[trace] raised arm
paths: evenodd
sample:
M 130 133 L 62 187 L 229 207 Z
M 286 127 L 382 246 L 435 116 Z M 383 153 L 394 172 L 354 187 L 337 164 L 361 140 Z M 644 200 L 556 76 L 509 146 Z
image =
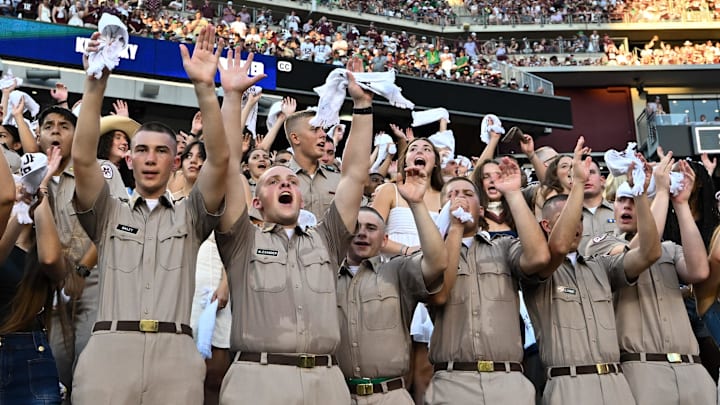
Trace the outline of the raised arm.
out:
M 203 120 L 203 133 L 207 155 L 195 185 L 202 194 L 206 209 L 210 212 L 215 212 L 220 208 L 226 191 L 226 175 L 228 166 L 229 152 L 219 104 L 215 92 L 215 84 L 214 79 L 217 72 L 220 54 L 223 48 L 221 39 L 215 49 L 215 30 L 213 26 L 209 26 L 201 30 L 191 57 L 186 45 L 180 45 L 180 49 L 184 68 L 194 87 Z
M 550 256 L 550 261 L 548 265 L 545 269 L 538 273 L 543 279 L 551 276 L 564 260 L 565 256 L 572 250 L 572 246 L 577 238 L 578 227 L 578 223 L 582 223 L 582 211 L 584 196 L 584 184 L 588 177 L 591 160 L 589 157 L 582 161 L 582 156 L 588 153 L 589 149 L 584 146 L 584 138 L 580 137 L 577 142 L 574 152 L 573 163 L 573 184 L 567 200 L 557 220 L 550 233 L 548 244 Z
M 494 131 L 489 131 L 489 142 L 483 150 L 478 160 L 480 164 L 487 160 L 491 160 L 494 158 L 496 149 L 499 142 L 501 138 L 501 134 L 498 134 Z
M 441 276 L 447 265 L 447 253 L 438 229 L 431 217 L 423 198 L 428 187 L 427 173 L 414 166 L 406 167 L 402 178 L 398 183 L 398 192 L 407 201 L 413 215 L 418 233 L 423 256 L 421 264 L 422 272 L 426 286 L 430 286 Z
M 683 188 L 676 196 L 672 197 L 672 202 L 678 221 L 682 243 L 684 259 L 675 264 L 678 274 L 683 281 L 687 283 L 698 283 L 707 279 L 710 273 L 709 264 L 707 258 L 707 251 L 702 237 L 693 217 L 689 204 L 689 200 L 695 180 L 695 174 L 691 167 L 684 159 L 678 162 L 680 169 L 684 176 L 683 183 Z M 661 232 L 658 226 L 658 235 Z
M 21 144 L 24 153 L 35 153 L 40 151 L 38 144 L 32 131 L 23 117 L 24 107 L 24 98 L 21 98 L 17 105 L 15 105 L 12 112 L 20 137 Z
M 83 102 L 77 122 L 72 147 L 72 156 L 75 178 L 75 196 L 77 208 L 82 211 L 91 209 L 103 188 L 104 178 L 99 164 L 96 158 L 100 131 L 100 123 L 101 109 L 108 78 L 110 74 L 109 70 L 104 70 L 101 78 L 97 79 L 91 75 L 85 75 Z M 85 53 L 98 51 L 100 33 L 95 32 L 92 36 Z M 87 69 L 87 56 L 83 56 L 83 62 Z
M 227 57 L 228 61 L 227 68 L 220 67 L 221 82 L 225 96 L 223 101 L 222 112 L 222 119 L 227 133 L 233 135 L 228 137 L 229 148 L 231 152 L 227 172 L 223 177 L 227 184 L 226 207 L 220 221 L 219 228 L 220 232 L 227 232 L 243 213 L 246 209 L 249 189 L 242 183 L 247 181 L 241 173 L 240 166 L 242 155 L 242 133 L 238 130 L 241 129 L 242 95 L 250 87 L 266 76 L 264 75 L 249 78 L 248 74 L 253 58 L 253 53 L 249 54 L 246 63 L 242 66 L 240 53 L 229 49 Z
M 48 195 L 48 185 L 51 180 L 53 175 L 58 168 L 62 157 L 61 152 L 59 147 L 54 147 L 47 151 L 48 159 L 48 170 L 47 174 L 40 184 L 38 192 L 39 203 L 34 211 L 35 229 L 37 241 L 37 246 L 38 258 L 41 270 L 51 279 L 57 281 L 63 280 L 67 274 L 68 266 L 64 256 Z
M 523 248 L 520 260 L 520 269 L 524 274 L 532 275 L 546 268 L 550 260 L 550 254 L 545 237 L 534 215 L 530 210 L 521 191 L 521 176 L 520 169 L 516 162 L 508 157 L 504 157 L 499 165 L 501 173 L 500 177 L 495 183 L 496 188 L 501 192 L 507 203 L 514 219 L 519 238 Z
M 353 233 L 356 226 L 358 213 L 362 198 L 364 184 L 368 174 L 368 170 L 370 166 L 368 158 L 370 154 L 373 132 L 373 114 L 359 114 L 354 111 L 350 133 L 344 151 L 341 178 L 336 189 L 335 199 L 334 203 L 348 231 Z M 348 92 L 354 103 L 353 110 L 372 108 L 372 93 L 364 91 L 356 82 L 350 70 L 360 70 L 362 66 L 360 59 L 354 58 L 348 63 Z
M 281 107 L 281 111 L 272 127 L 268 129 L 267 133 L 258 147 L 266 151 L 270 150 L 276 138 L 286 119 L 296 111 L 297 103 L 295 99 L 290 97 L 286 97 L 282 99 Z
M 637 235 L 639 240 L 638 247 L 632 249 L 626 253 L 623 262 L 625 274 L 628 280 L 634 280 L 644 271 L 661 257 L 661 250 L 660 239 L 652 213 L 647 195 L 647 190 L 652 174 L 652 170 L 647 163 L 643 163 L 646 176 L 643 194 L 634 197 L 635 209 L 637 217 Z M 632 172 L 632 165 L 628 171 L 628 174 Z M 628 176 L 629 182 L 633 176 Z
M 545 178 L 545 174 L 547 169 L 544 162 L 536 155 L 535 150 L 534 140 L 531 135 L 524 134 L 520 142 L 520 147 L 522 152 L 525 153 L 533 167 L 538 181 L 542 182 Z

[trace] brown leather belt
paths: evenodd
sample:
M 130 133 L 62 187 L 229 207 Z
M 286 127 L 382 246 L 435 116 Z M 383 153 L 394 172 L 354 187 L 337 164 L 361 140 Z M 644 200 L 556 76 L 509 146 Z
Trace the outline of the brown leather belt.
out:
M 367 382 L 358 383 L 352 382 L 348 382 L 348 386 L 351 394 L 362 396 L 371 395 L 375 393 L 382 393 L 404 388 L 405 386 L 403 377 L 399 377 L 382 382 L 384 383 L 372 383 L 372 379 L 367 379 Z M 386 388 L 382 388 L 384 384 Z
M 615 374 L 622 373 L 622 369 L 620 365 L 615 363 L 601 363 L 601 364 L 577 366 L 575 368 L 575 375 L 595 374 L 600 375 L 613 373 Z M 549 377 L 555 377 L 572 375 L 571 371 L 571 367 L 550 367 L 548 373 Z
M 267 364 L 293 366 L 303 368 L 311 368 L 323 366 L 325 367 L 329 367 L 337 363 L 333 355 L 315 355 L 309 354 L 287 355 L 268 353 L 266 354 Z M 262 363 L 261 359 L 262 355 L 261 353 L 242 352 L 236 357 L 236 361 L 242 361 Z
M 139 321 L 116 321 L 116 327 L 112 329 L 112 321 L 99 321 L 94 324 L 93 332 L 100 331 L 110 331 L 108 330 L 137 332 L 150 333 L 163 333 L 184 334 L 193 337 L 191 326 L 180 324 L 180 331 L 177 330 L 176 323 L 170 322 L 161 322 L 154 320 L 141 320 Z
M 454 362 L 451 370 L 449 370 L 449 362 L 443 362 L 434 364 L 433 368 L 435 372 L 440 371 L 464 371 L 487 372 L 523 372 L 523 368 L 521 364 L 516 362 L 504 362 L 482 361 L 475 362 Z
M 676 353 L 645 353 L 645 361 L 656 362 L 681 363 L 701 363 L 700 357 L 696 355 L 687 355 Z M 620 357 L 621 362 L 636 361 L 642 361 L 642 353 L 622 353 Z

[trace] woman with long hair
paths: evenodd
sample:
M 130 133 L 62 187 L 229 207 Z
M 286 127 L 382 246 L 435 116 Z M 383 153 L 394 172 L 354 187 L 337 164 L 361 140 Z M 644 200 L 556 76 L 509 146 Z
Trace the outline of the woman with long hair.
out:
M 47 174 L 41 182 L 36 195 L 37 201 L 30 210 L 35 222 L 35 233 L 31 226 L 20 225 L 15 217 L 11 220 L 0 241 L 0 259 L 3 263 L 0 272 L 0 358 L 0 404 L 61 404 L 61 399 L 58 372 L 48 340 L 46 328 L 50 323 L 54 297 L 59 297 L 61 285 L 71 265 L 64 256 L 54 220 L 47 186 L 61 161 L 60 149 L 55 146 L 51 152 Z M 66 319 L 60 321 L 62 329 L 67 331 L 68 323 Z M 63 306 L 63 298 L 58 298 L 58 305 Z M 18 240 L 22 233 L 26 240 Z
M 479 192 L 478 196 L 482 207 L 484 208 L 484 218 L 486 230 L 493 236 L 496 234 L 503 234 L 518 237 L 515 229 L 515 225 L 507 203 L 502 195 L 495 187 L 495 181 L 500 177 L 500 168 L 498 163 L 493 160 L 487 160 L 474 169 L 471 179 L 476 186 Z
M 394 183 L 387 183 L 377 187 L 371 207 L 379 212 L 385 220 L 388 240 L 381 252 L 387 257 L 399 255 L 410 255 L 419 250 L 419 238 L 412 213 L 407 203 L 400 195 Z M 413 166 L 422 168 L 425 172 L 430 185 L 425 192 L 424 201 L 434 220 L 441 209 L 441 193 L 443 182 L 440 156 L 437 150 L 427 138 L 414 138 L 400 153 L 398 163 L 398 173 L 404 173 L 406 167 Z M 422 403 L 433 372 L 428 359 L 428 347 L 432 326 L 426 307 L 421 303 L 416 308 L 411 325 L 411 333 L 413 340 L 413 349 L 407 386 L 412 387 L 411 394 L 417 403 Z
M 180 169 L 185 180 L 185 182 L 182 188 L 173 194 L 173 200 L 178 201 L 188 196 L 193 188 L 203 164 L 207 156 L 204 142 L 200 141 L 194 141 L 187 146 L 180 157 Z

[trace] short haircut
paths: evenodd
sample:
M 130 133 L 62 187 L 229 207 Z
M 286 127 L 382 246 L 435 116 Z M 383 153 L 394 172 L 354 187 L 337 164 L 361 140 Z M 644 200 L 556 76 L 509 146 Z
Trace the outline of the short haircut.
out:
M 449 185 L 455 182 L 462 181 L 464 181 L 471 185 L 473 190 L 478 197 L 479 199 L 479 193 L 477 185 L 470 179 L 471 178 L 458 176 L 450 179 L 445 182 L 442 188 L 441 193 L 441 197 L 444 197 L 446 195 L 447 189 Z
M 292 145 L 290 141 L 290 134 L 295 130 L 297 125 L 300 120 L 304 118 L 308 118 L 313 116 L 317 113 L 312 110 L 305 110 L 301 111 L 298 111 L 294 113 L 287 117 L 284 123 L 284 128 L 288 142 Z
M 369 206 L 361 206 L 359 210 L 359 212 L 368 212 L 373 214 L 379 218 L 383 226 L 384 228 L 386 224 L 385 220 L 379 212 L 375 209 Z
M 49 114 L 57 114 L 61 116 L 68 121 L 75 127 L 77 123 L 77 117 L 68 109 L 56 106 L 52 106 L 47 108 L 40 112 L 38 116 L 38 121 L 41 128 Z
M 156 121 L 152 121 L 141 125 L 138 129 L 135 134 L 137 134 L 143 131 L 156 132 L 167 134 L 170 139 L 172 140 L 171 143 L 174 147 L 176 153 L 177 149 L 177 143 L 176 132 L 171 128 L 165 124 Z M 135 135 L 132 139 L 133 145 L 136 138 Z
M 557 210 L 559 203 L 563 203 L 567 201 L 569 195 L 565 194 L 558 194 L 546 200 L 542 208 L 542 215 L 543 219 L 550 219 L 554 215 Z

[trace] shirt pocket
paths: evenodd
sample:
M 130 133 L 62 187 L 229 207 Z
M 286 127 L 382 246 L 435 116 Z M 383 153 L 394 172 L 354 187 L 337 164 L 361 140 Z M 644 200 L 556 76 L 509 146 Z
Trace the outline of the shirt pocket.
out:
M 599 325 L 603 328 L 609 330 L 616 330 L 616 325 L 615 318 L 612 299 L 612 295 L 610 292 L 600 291 L 594 291 L 590 293 L 593 303 L 593 310 Z
M 479 288 L 483 298 L 495 301 L 513 301 L 516 296 L 516 289 L 514 285 L 512 277 L 504 262 L 488 261 L 479 260 L 477 263 L 478 280 Z
M 130 273 L 136 270 L 138 267 L 143 255 L 143 234 L 135 234 L 115 229 L 110 234 L 109 246 L 110 256 L 107 262 L 107 267 L 111 270 L 117 270 L 126 273 Z
M 274 293 L 285 291 L 287 282 L 286 256 L 256 255 L 250 260 L 249 284 L 252 290 L 259 292 Z
M 178 270 L 182 267 L 184 255 L 183 255 L 185 243 L 188 237 L 187 224 L 181 224 L 173 227 L 169 229 L 158 232 L 158 242 L 157 251 L 158 255 L 157 262 L 162 269 L 166 271 L 174 271 Z
M 470 273 L 468 269 L 461 266 L 457 271 L 457 275 L 455 283 L 452 289 L 449 293 L 447 304 L 450 305 L 456 305 L 465 303 L 468 299 L 469 293 Z
M 554 303 L 552 303 L 555 313 L 554 320 L 560 327 L 577 330 L 581 330 L 585 328 L 584 315 L 581 300 L 577 289 L 573 288 L 575 292 L 574 295 L 565 291 L 570 287 L 555 287 L 552 298 Z
M 393 289 L 382 285 L 370 287 L 360 293 L 362 312 L 362 322 L 366 329 L 371 330 L 384 330 L 393 329 L 399 327 L 401 321 L 400 312 L 399 293 Z
M 309 288 L 316 293 L 332 293 L 335 289 L 335 282 L 334 277 L 335 273 L 330 267 L 330 258 L 326 249 L 319 249 L 311 250 L 300 254 L 300 260 L 303 266 L 302 272 Z

